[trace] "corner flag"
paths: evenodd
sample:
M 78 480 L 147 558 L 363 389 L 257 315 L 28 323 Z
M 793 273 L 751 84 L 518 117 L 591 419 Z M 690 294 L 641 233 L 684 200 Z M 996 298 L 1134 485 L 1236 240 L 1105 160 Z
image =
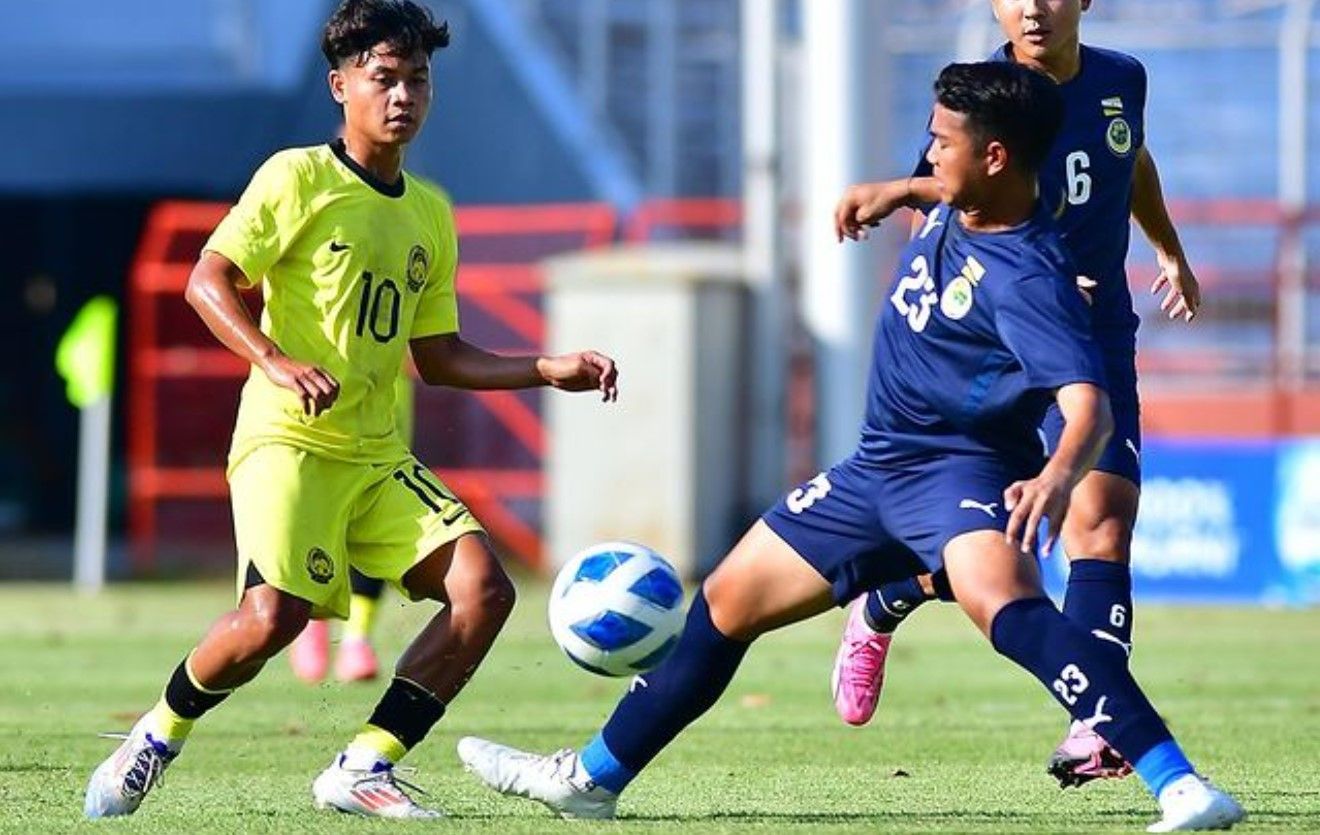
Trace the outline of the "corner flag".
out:
M 66 395 L 71 403 L 81 409 L 110 394 L 113 389 L 115 342 L 117 310 L 114 300 L 107 296 L 98 296 L 93 298 L 79 311 L 58 344 L 55 357 L 56 369 L 66 382 Z

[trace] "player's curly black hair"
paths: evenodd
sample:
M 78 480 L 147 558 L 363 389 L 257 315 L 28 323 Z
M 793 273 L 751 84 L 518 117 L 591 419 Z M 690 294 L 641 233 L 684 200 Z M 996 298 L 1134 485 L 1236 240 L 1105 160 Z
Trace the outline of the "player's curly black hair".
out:
M 992 62 L 950 64 L 942 70 L 934 85 L 937 102 L 949 110 L 964 115 L 974 138 L 982 145 L 991 140 L 1002 142 L 1019 169 L 1034 174 L 1044 162 L 1060 128 L 1063 118 L 1064 104 L 1056 84 L 1044 75 L 1009 61 Z
M 343 0 L 327 22 L 322 36 L 321 50 L 333 70 L 349 59 L 363 61 L 372 48 L 385 42 L 396 55 L 412 55 L 422 51 L 429 57 L 435 49 L 447 46 L 449 42 L 448 23 L 437 23 L 428 9 L 410 0 Z

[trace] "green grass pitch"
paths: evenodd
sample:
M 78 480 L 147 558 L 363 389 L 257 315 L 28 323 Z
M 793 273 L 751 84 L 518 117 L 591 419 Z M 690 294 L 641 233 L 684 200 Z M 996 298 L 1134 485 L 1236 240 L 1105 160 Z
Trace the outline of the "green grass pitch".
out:
M 835 613 L 765 638 L 754 649 L 723 700 L 658 759 L 621 801 L 619 824 L 559 823 L 537 804 L 494 795 L 462 771 L 453 749 L 458 736 L 474 734 L 544 751 L 585 742 L 626 684 L 587 675 L 559 655 L 544 624 L 545 584 L 525 579 L 515 617 L 473 682 L 426 742 L 410 756 L 412 777 L 451 818 L 428 826 L 444 832 L 880 832 L 987 831 L 1062 832 L 1138 831 L 1159 816 L 1136 778 L 1062 793 L 1044 773 L 1043 762 L 1064 729 L 1064 716 L 1036 682 L 994 654 L 952 607 L 927 606 L 906 626 L 894 651 L 879 717 L 866 729 L 850 729 L 834 718 L 827 682 L 842 614 Z M 85 831 L 187 833 L 283 832 L 382 832 L 402 824 L 356 820 L 311 808 L 309 782 L 369 713 L 379 686 L 303 685 L 294 680 L 283 658 L 199 725 L 183 754 L 135 818 L 89 824 L 80 819 L 86 776 L 114 745 L 96 732 L 123 729 L 155 700 L 167 674 L 230 598 L 227 585 L 127 585 L 86 600 L 55 586 L 0 585 L 0 833 Z M 1236 794 L 1251 814 L 1244 831 L 1320 831 L 1320 611 L 1138 606 L 1136 672 L 1200 769 Z M 391 659 L 429 610 L 389 597 L 380 628 L 381 643 Z

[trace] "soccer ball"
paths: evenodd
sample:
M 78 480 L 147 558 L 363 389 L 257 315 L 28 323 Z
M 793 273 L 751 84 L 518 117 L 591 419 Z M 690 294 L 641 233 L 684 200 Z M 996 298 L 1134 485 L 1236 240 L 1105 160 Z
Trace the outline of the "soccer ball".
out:
M 683 590 L 675 569 L 662 557 L 644 545 L 617 541 L 595 544 L 576 554 L 557 574 L 549 602 L 549 622 L 554 639 L 573 662 L 592 673 L 608 676 L 625 676 L 643 672 L 659 664 L 677 642 L 683 623 Z

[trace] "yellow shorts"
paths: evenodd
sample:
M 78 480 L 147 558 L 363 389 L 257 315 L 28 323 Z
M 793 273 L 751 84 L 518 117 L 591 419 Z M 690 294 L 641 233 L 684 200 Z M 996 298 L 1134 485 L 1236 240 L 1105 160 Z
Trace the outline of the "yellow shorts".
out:
M 386 580 L 410 597 L 400 581 L 406 572 L 441 546 L 465 534 L 483 532 L 481 525 L 445 485 L 410 453 L 391 464 L 362 464 L 335 460 L 284 444 L 270 443 L 254 447 L 230 467 L 229 478 L 238 556 L 238 593 L 241 598 L 250 564 L 268 584 L 312 603 L 314 616 L 347 618 L 350 598 L 349 565 L 370 577 Z

